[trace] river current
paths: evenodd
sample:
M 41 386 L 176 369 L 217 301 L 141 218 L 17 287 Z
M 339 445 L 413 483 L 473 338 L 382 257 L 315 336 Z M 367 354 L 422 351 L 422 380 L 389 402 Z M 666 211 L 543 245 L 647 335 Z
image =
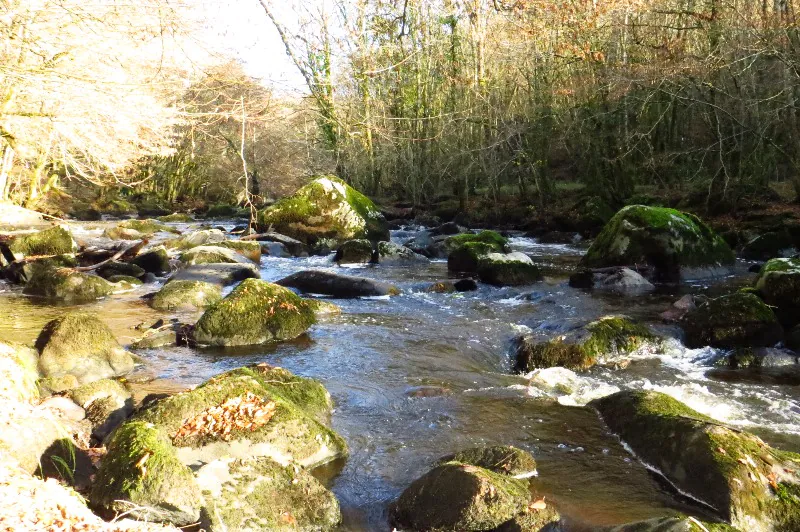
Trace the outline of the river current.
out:
M 530 255 L 545 272 L 545 281 L 525 288 L 497 288 L 481 285 L 478 291 L 461 294 L 425 293 L 424 286 L 448 277 L 445 261 L 409 266 L 337 267 L 329 257 L 261 259 L 261 277 L 272 282 L 302 269 L 323 269 L 390 281 L 404 291 L 399 297 L 334 301 L 343 308 L 341 315 L 325 318 L 297 340 L 276 345 L 229 349 L 164 348 L 137 352 L 147 363 L 133 378 L 139 397 L 154 391 L 175 391 L 193 386 L 227 369 L 264 361 L 322 381 L 335 399 L 332 425 L 347 441 L 352 454 L 345 462 L 317 471 L 339 498 L 344 516 L 343 530 L 389 530 L 388 505 L 442 455 L 480 444 L 511 444 L 530 451 L 538 461 L 537 489 L 558 508 L 574 531 L 646 519 L 680 511 L 702 516 L 704 510 L 675 492 L 631 456 L 591 410 L 581 405 L 624 388 L 659 390 L 720 421 L 756 433 L 771 444 L 789 450 L 800 451 L 800 390 L 798 380 L 714 370 L 708 363 L 716 353 L 711 349 L 688 350 L 681 345 L 679 328 L 663 324 L 658 316 L 684 293 L 724 294 L 752 281 L 744 263 L 729 277 L 662 288 L 651 294 L 633 297 L 588 292 L 569 287 L 566 280 L 585 250 L 579 245 L 543 245 L 530 238 L 514 237 L 511 246 Z M 579 375 L 556 368 L 524 376 L 510 374 L 509 340 L 523 330 L 551 337 L 574 322 L 623 313 L 649 324 L 655 331 L 671 338 L 664 353 L 638 353 L 623 368 L 597 367 Z M 142 335 L 135 327 L 166 316 L 194 322 L 199 315 L 156 312 L 138 298 L 160 287 L 151 284 L 79 308 L 96 314 L 110 326 L 123 346 Z M 69 308 L 24 297 L 17 288 L 0 282 L 0 340 L 32 343 L 43 325 Z M 97 238 L 102 230 L 74 227 L 78 238 Z M 392 232 L 399 244 L 414 236 L 415 229 Z

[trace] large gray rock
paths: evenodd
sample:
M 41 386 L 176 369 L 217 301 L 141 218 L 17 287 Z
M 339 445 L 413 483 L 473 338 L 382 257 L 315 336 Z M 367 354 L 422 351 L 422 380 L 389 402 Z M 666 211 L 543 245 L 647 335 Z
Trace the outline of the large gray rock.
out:
M 314 270 L 304 270 L 277 281 L 278 285 L 294 288 L 305 293 L 325 295 L 337 298 L 351 298 L 395 295 L 399 295 L 399 290 L 395 287 L 386 283 L 370 279 L 343 275 Z
M 528 255 L 518 252 L 510 253 L 489 253 L 481 256 L 478 261 L 477 271 L 480 281 L 497 286 L 516 286 L 530 284 L 543 280 L 541 272 Z

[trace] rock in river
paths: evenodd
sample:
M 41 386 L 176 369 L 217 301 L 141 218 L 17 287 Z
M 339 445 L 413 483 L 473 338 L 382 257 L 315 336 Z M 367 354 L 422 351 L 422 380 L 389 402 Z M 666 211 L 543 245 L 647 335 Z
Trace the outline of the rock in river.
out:
M 27 295 L 32 295 L 72 303 L 87 303 L 109 295 L 114 291 L 115 286 L 99 276 L 66 268 L 58 268 L 38 265 L 32 271 L 29 279 L 23 291 Z
M 773 311 L 757 295 L 739 292 L 710 300 L 686 313 L 681 322 L 686 334 L 686 346 L 693 348 L 708 346 L 730 348 L 747 346 L 754 347 L 771 347 L 783 339 L 783 331 Z
M 772 259 L 764 265 L 757 278 L 755 288 L 767 304 L 774 306 L 781 321 L 789 327 L 800 323 L 800 258 L 790 259 Z
M 305 293 L 325 295 L 337 298 L 351 298 L 396 295 L 400 293 L 398 289 L 392 285 L 371 279 L 349 276 L 314 270 L 304 270 L 277 281 L 278 285 L 294 288 Z
M 222 299 L 222 291 L 219 285 L 201 281 L 176 280 L 165 284 L 153 297 L 150 302 L 151 307 L 158 310 L 194 310 L 206 308 L 216 303 Z
M 249 264 L 215 263 L 217 264 L 211 264 L 193 265 L 179 270 L 170 277 L 169 283 L 180 281 L 198 281 L 205 282 L 222 286 L 226 286 L 237 283 L 245 279 L 251 278 L 260 279 L 260 273 L 255 265 Z
M 20 234 L 13 238 L 7 246 L 7 250 L 12 255 L 14 260 L 18 260 L 30 256 L 38 256 L 71 254 L 76 252 L 78 248 L 69 230 L 64 227 L 56 226 L 36 233 L 28 234 Z

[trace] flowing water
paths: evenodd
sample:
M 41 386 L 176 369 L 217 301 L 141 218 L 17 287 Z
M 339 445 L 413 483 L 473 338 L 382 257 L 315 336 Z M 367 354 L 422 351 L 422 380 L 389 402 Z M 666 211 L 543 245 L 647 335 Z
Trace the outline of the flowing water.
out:
M 510 374 L 509 340 L 523 329 L 553 336 L 573 321 L 590 319 L 611 313 L 624 313 L 649 323 L 660 333 L 678 338 L 679 329 L 659 324 L 658 315 L 683 293 L 723 293 L 751 281 L 743 264 L 733 276 L 710 283 L 689 283 L 637 297 L 590 293 L 568 287 L 566 278 L 584 251 L 576 246 L 538 244 L 529 238 L 512 238 L 512 246 L 531 255 L 547 274 L 544 282 L 525 288 L 482 288 L 466 294 L 431 294 L 424 291 L 425 284 L 447 278 L 446 262 L 400 267 L 337 268 L 329 258 L 262 259 L 261 274 L 265 280 L 276 280 L 301 269 L 319 268 L 391 281 L 404 291 L 400 297 L 336 301 L 343 314 L 322 320 L 298 340 L 273 346 L 227 349 L 164 348 L 139 352 L 148 364 L 134 380 L 145 381 L 138 392 L 171 391 L 195 385 L 225 370 L 262 361 L 323 381 L 337 403 L 331 422 L 350 445 L 351 457 L 320 472 L 339 498 L 345 517 L 344 530 L 390 530 L 387 507 L 409 483 L 429 469 L 432 462 L 448 453 L 479 444 L 511 444 L 529 450 L 537 459 L 539 475 L 534 481 L 539 491 L 560 510 L 575 531 L 639 520 L 679 511 L 702 515 L 703 510 L 673 492 L 625 451 L 617 438 L 608 433 L 593 411 L 580 405 L 623 388 L 652 389 L 668 393 L 715 419 L 756 432 L 772 444 L 791 450 L 800 450 L 800 393 L 798 387 L 751 375 L 748 380 L 725 374 L 708 377 L 711 349 L 687 350 L 675 339 L 662 354 L 638 353 L 624 369 L 596 368 L 578 375 L 557 369 L 538 372 L 530 378 Z M 0 340 L 32 342 L 46 322 L 67 309 L 22 296 L 16 288 L 0 284 Z M 80 308 L 100 315 L 124 344 L 141 335 L 133 326 L 165 316 L 141 303 L 139 296 L 159 289 L 152 284 Z M 402 243 L 413 231 L 397 231 L 392 238 Z M 197 315 L 174 315 L 187 322 Z

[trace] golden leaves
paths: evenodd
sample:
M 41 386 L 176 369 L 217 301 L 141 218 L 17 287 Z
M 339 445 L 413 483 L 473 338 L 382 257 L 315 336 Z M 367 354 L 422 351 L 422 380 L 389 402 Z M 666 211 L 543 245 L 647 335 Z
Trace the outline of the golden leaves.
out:
M 269 422 L 275 413 L 277 405 L 274 401 L 267 401 L 249 392 L 242 396 L 229 399 L 220 405 L 209 408 L 191 418 L 185 420 L 180 428 L 173 437 L 173 442 L 190 437 L 201 436 L 214 436 L 226 441 L 231 440 L 231 433 L 235 430 L 246 431 L 253 431 Z

